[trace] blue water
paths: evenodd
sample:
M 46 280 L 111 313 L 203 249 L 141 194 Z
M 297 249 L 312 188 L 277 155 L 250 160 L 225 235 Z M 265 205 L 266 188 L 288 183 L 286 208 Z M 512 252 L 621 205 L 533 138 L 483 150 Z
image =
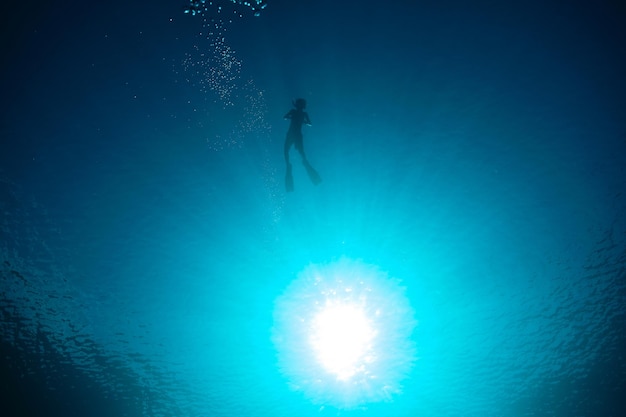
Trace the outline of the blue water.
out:
M 0 397 L 10 415 L 33 416 L 390 416 L 622 416 L 626 391 L 626 117 L 625 9 L 612 1 L 578 4 L 544 1 L 510 5 L 499 2 L 423 1 L 270 1 L 257 18 L 249 6 L 224 0 L 195 16 L 183 12 L 186 1 L 71 2 L 62 7 L 48 2 L 7 5 L 3 51 L 0 138 L 0 311 L 2 382 Z M 372 382 L 343 385 L 324 373 L 292 337 L 306 331 L 284 320 L 307 315 L 309 302 L 320 297 L 311 283 L 312 271 L 324 271 L 323 282 L 351 282 L 370 312 L 382 311 Z M 304 97 L 313 126 L 304 126 L 304 149 L 323 181 L 312 185 L 296 151 L 291 149 L 295 192 L 286 193 L 283 142 L 289 123 L 282 118 L 295 98 Z

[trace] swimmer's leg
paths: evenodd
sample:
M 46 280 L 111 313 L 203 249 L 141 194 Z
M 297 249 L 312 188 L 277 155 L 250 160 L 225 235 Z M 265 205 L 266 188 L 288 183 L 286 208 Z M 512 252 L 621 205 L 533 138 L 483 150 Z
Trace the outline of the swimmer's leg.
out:
M 322 180 L 320 176 L 316 170 L 312 167 L 306 159 L 303 159 L 303 163 L 310 179 L 313 184 L 316 185 L 321 184 Z
M 302 140 L 298 140 L 295 144 L 296 149 L 298 150 L 302 158 L 302 162 L 312 183 L 315 185 L 321 184 L 322 180 L 320 176 L 316 170 L 310 165 L 306 157 L 305 153 L 303 149 L 303 145 Z
M 295 141 L 294 146 L 301 156 L 303 164 L 306 164 L 307 162 L 306 156 L 303 147 L 303 143 L 301 137 L 300 139 Z
M 284 148 L 284 156 L 286 165 L 286 169 L 285 186 L 287 192 L 292 192 L 294 189 L 292 171 L 292 167 L 289 160 L 289 152 L 292 142 L 288 136 L 285 141 Z
M 287 167 L 288 166 L 290 165 L 289 158 L 289 152 L 291 145 L 291 141 L 290 141 L 287 139 L 286 138 L 284 145 L 284 156 Z
M 293 178 L 292 173 L 292 167 L 288 162 L 285 180 L 285 187 L 287 192 L 293 192 L 294 190 Z

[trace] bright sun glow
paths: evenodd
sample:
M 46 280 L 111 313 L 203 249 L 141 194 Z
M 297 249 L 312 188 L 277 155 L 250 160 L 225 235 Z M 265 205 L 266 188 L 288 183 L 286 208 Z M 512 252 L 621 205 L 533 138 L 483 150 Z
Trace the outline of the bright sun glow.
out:
M 272 333 L 272 339 L 276 348 L 279 369 L 292 389 L 303 392 L 313 403 L 344 409 L 360 408 L 369 403 L 391 400 L 402 392 L 402 383 L 408 377 L 417 357 L 412 335 L 416 324 L 412 309 L 399 280 L 391 278 L 375 266 L 343 258 L 334 263 L 307 266 L 276 300 Z
M 364 311 L 354 305 L 330 303 L 313 318 L 311 343 L 315 350 L 318 359 L 326 370 L 336 375 L 341 380 L 347 380 L 360 370 L 364 370 L 364 362 L 371 359 L 367 355 L 371 348 L 370 343 L 375 334 L 369 323 Z

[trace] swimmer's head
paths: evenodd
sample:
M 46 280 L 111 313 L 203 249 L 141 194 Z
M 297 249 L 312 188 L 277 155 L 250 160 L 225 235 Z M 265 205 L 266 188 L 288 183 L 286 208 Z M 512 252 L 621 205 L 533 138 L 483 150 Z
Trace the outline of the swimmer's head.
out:
M 301 98 L 299 98 L 293 101 L 293 103 L 294 107 L 299 110 L 303 110 L 306 106 L 306 100 Z

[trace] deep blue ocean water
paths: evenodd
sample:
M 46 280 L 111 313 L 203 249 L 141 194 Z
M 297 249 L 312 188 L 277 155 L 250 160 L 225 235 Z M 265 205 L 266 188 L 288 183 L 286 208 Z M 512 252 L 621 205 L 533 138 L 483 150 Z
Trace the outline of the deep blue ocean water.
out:
M 195 16 L 184 13 L 185 1 L 85 2 L 70 0 L 62 5 L 46 2 L 4 5 L 0 138 L 0 313 L 2 385 L 0 407 L 6 416 L 425 416 L 624 416 L 626 392 L 626 121 L 626 9 L 618 2 L 534 2 L 390 1 L 270 0 L 257 18 L 249 6 L 226 0 L 213 2 Z M 367 384 L 334 381 L 291 340 L 306 328 L 296 325 L 318 298 L 313 281 L 352 283 L 370 312 L 381 311 L 374 364 L 380 364 Z M 292 148 L 294 192 L 286 192 L 283 143 L 289 123 L 282 118 L 297 97 L 305 98 L 312 125 L 303 127 L 305 151 L 323 182 L 314 186 Z

